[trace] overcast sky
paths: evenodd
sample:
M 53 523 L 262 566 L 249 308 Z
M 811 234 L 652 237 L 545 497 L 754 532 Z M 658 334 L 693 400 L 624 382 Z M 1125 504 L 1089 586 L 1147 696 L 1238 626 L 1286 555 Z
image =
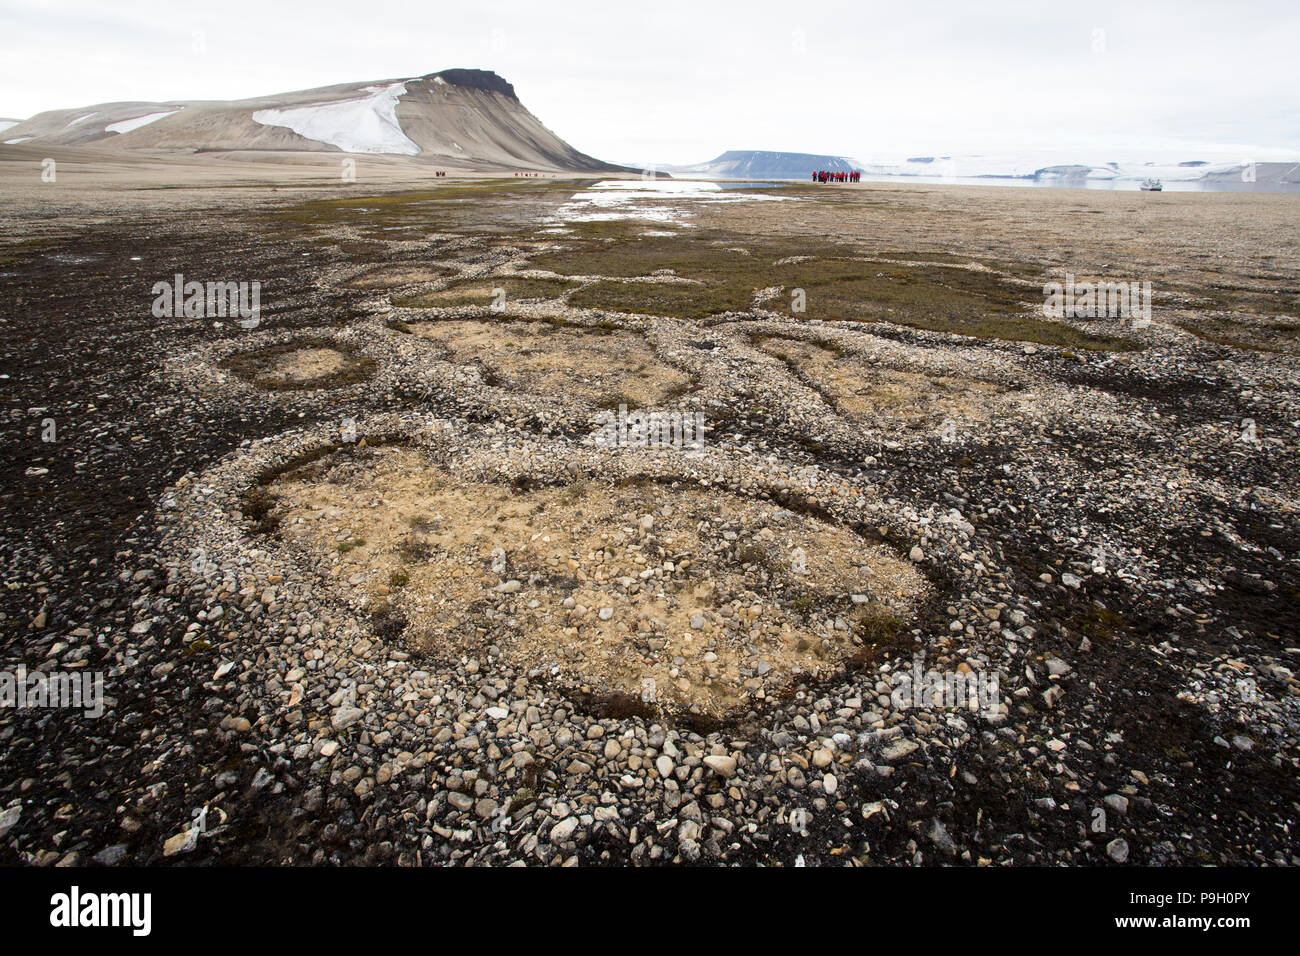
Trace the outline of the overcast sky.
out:
M 1090 147 L 1266 159 L 1300 158 L 1300 3 L 1290 0 L 1070 3 L 1048 12 L 1049 0 L 986 2 L 676 2 L 669 0 L 534 3 L 427 0 L 220 0 L 0 0 L 0 116 L 24 118 L 40 111 L 124 100 L 233 99 L 359 80 L 413 77 L 452 67 L 493 69 L 513 83 L 523 103 L 551 129 L 582 151 L 613 162 L 700 162 L 728 149 L 768 149 L 839 154 L 857 157 Z

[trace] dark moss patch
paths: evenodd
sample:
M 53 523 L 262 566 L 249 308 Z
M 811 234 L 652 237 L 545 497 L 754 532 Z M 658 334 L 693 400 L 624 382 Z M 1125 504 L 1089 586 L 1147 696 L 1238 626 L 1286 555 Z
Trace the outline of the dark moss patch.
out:
M 23 262 L 30 258 L 43 253 L 53 252 L 63 246 L 67 240 L 51 238 L 34 238 L 3 242 L 0 246 L 0 265 L 6 265 Z
M 1208 342 L 1242 349 L 1280 353 L 1294 353 L 1300 350 L 1300 319 L 1283 316 L 1272 317 L 1263 315 L 1240 313 L 1199 313 L 1193 318 L 1182 318 L 1175 321 L 1179 327 Z
M 417 533 L 406 537 L 398 544 L 398 554 L 403 562 L 409 564 L 418 564 L 428 560 L 433 552 L 417 530 Z
M 370 614 L 370 620 L 373 633 L 381 640 L 390 643 L 399 639 L 405 630 L 408 622 L 405 616 L 385 601 L 377 604 Z
M 1093 602 L 1066 620 L 1066 626 L 1069 631 L 1083 635 L 1093 642 L 1104 644 L 1122 637 L 1132 637 L 1133 629 L 1121 615 L 1097 602 Z
M 277 500 L 265 487 L 257 486 L 247 495 L 243 509 L 245 516 L 252 524 L 255 533 L 268 534 L 277 530 L 280 523 L 280 518 L 272 513 Z
M 1294 318 L 1300 315 L 1300 288 L 1282 283 L 1275 283 L 1272 288 L 1259 286 L 1219 282 L 1190 290 L 1190 294 L 1201 307 L 1213 311 L 1225 311 L 1266 316 L 1286 315 Z
M 1066 324 L 1037 318 L 1022 300 L 1025 291 L 996 274 L 941 265 L 913 266 L 886 265 L 843 260 L 829 262 L 816 260 L 791 264 L 782 278 L 787 289 L 802 288 L 806 293 L 805 312 L 793 312 L 793 295 L 780 296 L 771 307 L 795 318 L 815 318 L 820 320 L 882 322 L 980 338 L 1030 342 L 1088 350 L 1121 351 L 1142 348 L 1139 342 L 1115 336 L 1084 333 Z
M 751 345 L 762 348 L 770 354 L 797 370 L 798 359 L 774 344 L 783 341 L 818 348 L 838 357 L 845 356 L 846 349 L 836 341 L 815 335 L 802 336 L 792 333 L 773 332 L 760 334 L 748 334 L 747 339 Z
M 624 277 L 649 276 L 660 270 L 670 270 L 676 275 L 713 284 L 742 281 L 752 289 L 771 283 L 763 281 L 771 272 L 777 260 L 797 255 L 843 255 L 849 250 L 821 241 L 800 242 L 759 239 L 705 231 L 688 235 L 640 236 L 609 241 L 584 241 L 567 243 L 565 248 L 537 254 L 530 259 L 538 267 L 562 274 Z
M 579 307 L 640 314 L 659 315 L 680 318 L 701 318 L 721 312 L 746 310 L 749 306 L 751 291 L 748 285 L 696 285 L 692 284 L 599 282 L 584 288 L 570 297 L 569 304 Z
M 467 183 L 449 183 L 426 189 L 382 194 L 363 194 L 315 200 L 269 211 L 262 218 L 266 230 L 282 240 L 314 235 L 336 226 L 357 227 L 367 239 L 382 241 L 423 238 L 431 230 L 444 231 L 460 224 L 463 207 L 490 204 L 502 206 L 519 205 L 530 200 L 559 204 L 572 195 L 575 189 L 574 183 L 506 178 Z
M 602 694 L 582 689 L 572 689 L 567 693 L 573 702 L 587 713 L 601 719 L 623 720 L 638 717 L 649 720 L 656 716 L 657 710 L 654 706 L 633 695 L 617 692 Z
M 970 257 L 940 252 L 883 254 L 922 260 L 927 264 L 906 266 L 864 261 L 847 248 L 822 240 L 792 241 L 705 233 L 698 235 L 573 242 L 565 248 L 532 256 L 534 265 L 562 274 L 652 278 L 665 271 L 698 284 L 598 282 L 575 293 L 569 301 L 579 306 L 697 319 L 725 311 L 745 311 L 758 290 L 779 285 L 782 292 L 765 307 L 801 319 L 882 322 L 988 339 L 1034 342 L 1090 350 L 1120 351 L 1141 348 L 1140 343 L 1119 336 L 1085 333 L 1065 324 L 1041 319 L 1022 301 L 1026 289 L 997 272 L 968 270 L 954 265 Z M 803 311 L 795 312 L 796 290 L 802 290 Z
M 635 220 L 620 219 L 616 220 L 597 220 L 568 222 L 564 225 L 568 233 L 562 237 L 566 240 L 572 238 L 591 240 L 609 240 L 614 239 L 635 240 L 641 238 L 646 230 L 646 223 Z M 554 236 L 547 236 L 549 240 Z
M 973 257 L 952 253 L 933 251 L 901 250 L 884 250 L 886 251 L 873 252 L 872 255 L 883 259 L 888 259 L 956 264 L 962 264 L 974 261 Z
M 687 318 L 701 318 L 718 312 L 747 310 L 756 290 L 771 285 L 780 268 L 774 264 L 782 258 L 816 251 L 826 254 L 843 253 L 845 249 L 814 240 L 813 246 L 705 232 L 701 234 L 643 237 L 603 242 L 572 243 L 567 248 L 534 256 L 531 261 L 537 266 L 562 274 L 652 278 L 665 272 L 680 278 L 695 280 L 695 284 L 600 282 L 579 291 L 569 301 L 585 307 Z
M 855 626 L 856 635 L 862 639 L 863 644 L 877 649 L 890 648 L 899 643 L 905 632 L 905 625 L 902 619 L 882 609 L 876 608 L 868 612 Z

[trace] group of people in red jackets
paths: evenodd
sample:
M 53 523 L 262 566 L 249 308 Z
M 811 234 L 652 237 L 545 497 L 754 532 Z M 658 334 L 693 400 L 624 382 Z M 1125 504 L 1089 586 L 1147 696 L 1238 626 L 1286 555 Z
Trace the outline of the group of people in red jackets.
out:
M 829 171 L 821 170 L 813 172 L 812 177 L 813 182 L 848 182 L 855 183 L 860 181 L 860 172 L 856 171 L 845 172 L 843 171 Z

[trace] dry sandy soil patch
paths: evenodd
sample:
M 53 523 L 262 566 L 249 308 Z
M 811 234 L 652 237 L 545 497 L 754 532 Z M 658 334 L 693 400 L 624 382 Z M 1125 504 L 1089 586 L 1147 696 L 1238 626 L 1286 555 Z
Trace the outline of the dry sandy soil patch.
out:
M 450 266 L 442 266 L 419 263 L 395 263 L 367 270 L 342 283 L 348 288 L 368 290 L 393 288 L 411 284 L 436 280 L 455 274 L 457 270 Z
M 441 660 L 481 657 L 491 644 L 517 665 L 542 668 L 564 681 L 599 693 L 638 698 L 645 704 L 716 715 L 777 693 L 793 679 L 835 672 L 855 653 L 894 638 L 926 589 L 926 581 L 907 559 L 838 525 L 792 512 L 764 499 L 651 482 L 617 486 L 594 481 L 522 491 L 518 487 L 461 480 L 409 446 L 352 449 L 302 466 L 270 483 L 271 515 L 282 536 L 302 546 L 326 568 L 326 577 L 348 598 L 363 603 L 378 620 L 402 622 L 410 645 Z
M 334 387 L 358 381 L 371 376 L 375 367 L 375 360 L 357 356 L 349 348 L 324 340 L 298 340 L 232 355 L 221 364 L 230 371 L 260 388 L 271 390 L 313 389 Z
M 692 383 L 686 373 L 660 360 L 642 335 L 636 332 L 534 321 L 433 320 L 407 323 L 412 333 L 440 344 L 453 363 L 481 362 L 491 383 L 530 393 L 595 407 L 613 408 L 622 403 L 636 408 L 661 406 L 688 391 Z
M 949 419 L 972 422 L 985 421 L 993 411 L 995 400 L 1012 391 L 1001 385 L 979 379 L 896 370 L 859 360 L 839 347 L 788 338 L 771 337 L 758 340 L 758 346 L 782 361 L 824 395 L 843 416 L 860 421 L 881 419 L 916 427 Z

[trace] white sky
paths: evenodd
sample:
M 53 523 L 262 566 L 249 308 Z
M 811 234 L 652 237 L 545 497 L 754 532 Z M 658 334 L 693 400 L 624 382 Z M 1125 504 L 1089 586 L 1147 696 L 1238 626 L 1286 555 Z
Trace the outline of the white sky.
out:
M 1081 148 L 1167 150 L 1189 157 L 1300 158 L 1300 4 L 1293 0 L 1071 3 L 1064 9 L 1044 10 L 1051 0 L 844 2 L 681 3 L 675 0 L 522 2 L 467 0 L 220 0 L 0 0 L 0 116 L 23 118 L 40 111 L 122 100 L 233 99 L 353 81 L 417 76 L 452 67 L 493 69 L 514 84 L 522 102 L 552 130 L 581 150 L 608 161 L 682 163 L 706 160 L 727 149 L 772 149 L 868 157 Z

